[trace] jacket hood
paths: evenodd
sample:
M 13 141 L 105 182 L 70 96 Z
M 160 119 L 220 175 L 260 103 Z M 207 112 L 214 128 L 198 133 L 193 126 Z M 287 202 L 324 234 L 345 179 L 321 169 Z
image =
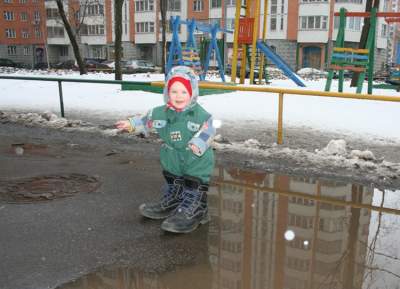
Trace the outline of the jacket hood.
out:
M 165 104 L 167 104 L 169 100 L 168 89 L 168 83 L 171 79 L 172 78 L 178 76 L 182 77 L 190 81 L 192 92 L 191 100 L 189 104 L 184 110 L 185 110 L 194 106 L 197 102 L 198 97 L 199 93 L 198 82 L 198 77 L 190 67 L 184 66 L 176 66 L 171 69 L 166 78 L 166 80 L 164 88 L 164 100 Z

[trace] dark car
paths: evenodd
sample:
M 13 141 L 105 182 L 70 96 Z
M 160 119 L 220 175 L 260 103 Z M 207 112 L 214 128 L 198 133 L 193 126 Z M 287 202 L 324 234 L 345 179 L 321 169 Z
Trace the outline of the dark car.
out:
M 106 64 L 102 63 L 99 61 L 91 59 L 85 59 L 84 63 L 85 63 L 86 68 L 90 71 L 97 71 L 97 70 L 101 71 L 105 71 L 110 70 L 109 66 Z
M 76 70 L 78 67 L 75 62 L 74 60 L 69 60 L 61 62 L 60 62 L 53 65 L 52 67 L 56 69 L 69 69 Z
M 15 62 L 9 59 L 4 58 L 0 58 L 0 66 L 3 67 L 14 67 L 18 68 L 23 66 L 22 65 Z

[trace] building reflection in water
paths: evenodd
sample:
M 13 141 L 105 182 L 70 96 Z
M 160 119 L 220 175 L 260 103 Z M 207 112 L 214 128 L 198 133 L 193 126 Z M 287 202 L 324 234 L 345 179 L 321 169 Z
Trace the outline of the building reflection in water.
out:
M 400 277 L 389 268 L 374 268 L 372 264 L 375 252 L 373 245 L 378 237 L 383 208 L 373 207 L 374 188 L 340 182 L 300 177 L 292 177 L 266 173 L 231 169 L 217 168 L 214 177 L 215 185 L 211 187 L 209 194 L 210 213 L 212 220 L 208 227 L 208 260 L 201 264 L 187 266 L 183 265 L 171 272 L 159 274 L 153 273 L 146 273 L 128 268 L 110 269 L 99 271 L 62 287 L 64 289 L 76 288 L 95 289 L 165 289 L 191 288 L 236 289 L 328 289 L 377 288 L 374 278 L 385 280 L 389 274 L 392 279 Z M 291 241 L 285 240 L 285 233 L 289 229 L 295 233 L 295 238 Z M 371 218 L 371 209 L 380 211 L 377 218 Z M 392 210 L 388 212 L 399 215 L 399 211 Z M 371 226 L 375 228 L 374 233 L 370 233 Z M 395 251 L 399 252 L 400 246 L 396 245 Z M 379 224 L 370 224 L 372 219 Z

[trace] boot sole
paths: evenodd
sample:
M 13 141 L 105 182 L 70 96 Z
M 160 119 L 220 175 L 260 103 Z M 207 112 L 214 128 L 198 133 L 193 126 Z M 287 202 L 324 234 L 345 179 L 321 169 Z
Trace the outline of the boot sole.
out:
M 161 225 L 161 229 L 168 232 L 177 233 L 190 233 L 196 230 L 199 226 L 200 225 L 204 225 L 208 223 L 211 219 L 209 215 L 207 213 L 207 216 L 200 221 L 196 226 L 188 230 L 179 230 L 172 227 L 165 226 L 163 222 Z
M 156 216 L 147 214 L 145 210 L 144 211 L 145 205 L 146 204 L 142 204 L 139 208 L 140 214 L 144 217 L 149 218 L 147 219 L 158 220 L 162 220 L 167 218 L 172 215 L 173 210 L 170 215 L 164 216 L 158 216 L 160 217 Z

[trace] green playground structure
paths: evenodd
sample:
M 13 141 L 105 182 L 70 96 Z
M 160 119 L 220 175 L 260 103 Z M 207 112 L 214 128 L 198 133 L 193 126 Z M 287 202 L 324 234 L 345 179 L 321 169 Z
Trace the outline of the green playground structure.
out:
M 327 80 L 325 88 L 325 91 L 330 91 L 331 89 L 332 80 L 336 71 L 338 71 L 339 76 L 338 91 L 343 92 L 344 70 L 360 73 L 357 84 L 357 93 L 361 93 L 364 81 L 367 75 L 368 77 L 368 94 L 372 94 L 373 82 L 374 54 L 375 49 L 376 23 L 376 17 L 377 13 L 376 8 L 372 9 L 371 13 L 355 13 L 347 12 L 345 8 L 341 8 L 339 13 L 340 19 L 340 24 L 335 44 L 331 58 Z M 350 16 L 357 17 L 370 17 L 370 27 L 367 40 L 366 48 L 364 49 L 344 48 L 345 38 L 346 17 Z
M 357 84 L 357 93 L 361 93 L 364 80 L 367 76 L 368 82 L 368 94 L 372 94 L 373 86 L 374 67 L 375 59 L 375 50 L 377 21 L 377 17 L 383 17 L 387 23 L 400 22 L 400 12 L 378 12 L 376 8 L 372 8 L 371 12 L 348 12 L 345 8 L 341 8 L 339 13 L 334 13 L 335 16 L 340 16 L 340 24 L 335 45 L 332 52 L 328 76 L 325 88 L 325 91 L 330 91 L 333 77 L 336 71 L 338 71 L 339 79 L 338 91 L 343 93 L 344 71 L 350 71 L 354 73 L 360 73 Z M 370 18 L 370 26 L 365 49 L 344 48 L 345 39 L 346 17 L 357 17 Z

